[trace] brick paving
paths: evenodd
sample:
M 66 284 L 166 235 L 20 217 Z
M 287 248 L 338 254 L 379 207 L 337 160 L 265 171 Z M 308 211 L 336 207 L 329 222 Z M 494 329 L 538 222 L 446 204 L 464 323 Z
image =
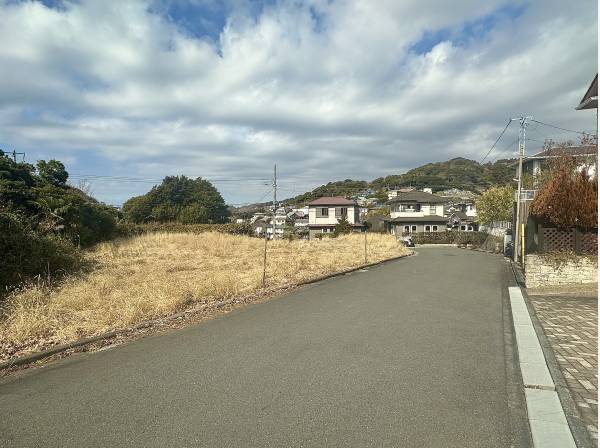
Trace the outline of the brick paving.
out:
M 598 447 L 598 385 L 597 376 L 598 368 L 597 325 L 598 311 L 596 298 L 586 298 L 551 296 L 529 296 L 532 302 L 545 333 L 554 351 L 557 360 L 584 422 L 594 443 Z

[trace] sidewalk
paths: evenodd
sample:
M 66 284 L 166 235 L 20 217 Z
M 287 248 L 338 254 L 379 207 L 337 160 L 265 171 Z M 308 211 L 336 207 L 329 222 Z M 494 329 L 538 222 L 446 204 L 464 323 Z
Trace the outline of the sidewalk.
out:
M 596 298 L 588 297 L 577 297 L 542 295 L 529 295 L 530 299 L 534 306 L 539 320 L 551 345 L 566 381 L 583 420 L 594 443 L 598 445 L 597 425 L 598 421 L 597 360 L 597 321 L 598 311 Z

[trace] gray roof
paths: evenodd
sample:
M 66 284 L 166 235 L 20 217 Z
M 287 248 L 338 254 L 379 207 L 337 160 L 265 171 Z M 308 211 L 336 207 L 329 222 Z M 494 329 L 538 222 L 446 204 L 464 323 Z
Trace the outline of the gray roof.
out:
M 455 211 L 450 214 L 453 215 L 462 220 L 467 220 L 468 218 L 468 217 L 464 212 L 460 211 Z
M 554 157 L 559 157 L 563 156 L 568 155 L 576 157 L 581 156 L 590 156 L 597 155 L 597 150 L 595 146 L 591 145 L 572 145 L 570 146 L 559 146 L 543 150 L 530 156 L 526 157 L 525 161 L 532 159 L 542 159 Z
M 444 203 L 448 200 L 439 196 L 424 192 L 420 191 L 410 191 L 408 192 L 400 192 L 396 197 L 389 201 L 391 203 L 401 202 L 428 203 Z
M 575 109 L 578 110 L 597 108 L 598 102 L 598 74 L 596 74 L 595 78 L 594 78 L 585 94 L 580 103 Z
M 447 218 L 442 216 L 434 215 L 422 217 L 408 217 L 386 218 L 385 220 L 386 222 L 397 223 L 430 223 L 437 222 L 435 223 L 443 222 L 447 222 Z

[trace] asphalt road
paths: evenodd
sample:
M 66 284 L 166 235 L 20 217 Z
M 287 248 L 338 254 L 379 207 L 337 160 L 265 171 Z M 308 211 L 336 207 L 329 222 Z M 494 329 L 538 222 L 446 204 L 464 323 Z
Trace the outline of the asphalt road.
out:
M 509 445 L 509 419 L 504 354 L 502 307 L 503 270 L 502 257 L 451 248 L 423 248 L 413 257 L 312 285 L 284 297 L 241 309 L 216 319 L 165 334 L 149 337 L 105 351 L 78 355 L 0 383 L 0 447 L 400 447 L 505 447 Z

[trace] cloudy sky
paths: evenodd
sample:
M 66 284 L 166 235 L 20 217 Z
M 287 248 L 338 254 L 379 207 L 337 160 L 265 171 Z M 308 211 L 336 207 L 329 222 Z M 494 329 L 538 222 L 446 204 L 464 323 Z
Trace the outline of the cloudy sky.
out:
M 277 162 L 282 197 L 289 197 L 326 182 L 348 178 L 369 180 L 387 174 L 397 174 L 422 164 L 462 156 L 480 161 L 512 115 L 529 114 L 541 121 L 571 129 L 595 131 L 595 112 L 574 110 L 597 70 L 597 3 L 593 0 L 571 2 L 548 0 L 511 2 L 491 0 L 442 0 L 170 1 L 0 1 L 0 148 L 26 152 L 26 161 L 55 158 L 65 162 L 74 182 L 87 178 L 96 197 L 113 205 L 146 191 L 165 175 L 181 174 L 211 178 L 229 203 L 255 202 L 269 197 L 266 182 Z M 563 139 L 578 136 L 533 123 L 528 130 L 528 153 L 538 149 L 545 138 Z M 512 125 L 490 158 L 513 156 L 517 127 Z

